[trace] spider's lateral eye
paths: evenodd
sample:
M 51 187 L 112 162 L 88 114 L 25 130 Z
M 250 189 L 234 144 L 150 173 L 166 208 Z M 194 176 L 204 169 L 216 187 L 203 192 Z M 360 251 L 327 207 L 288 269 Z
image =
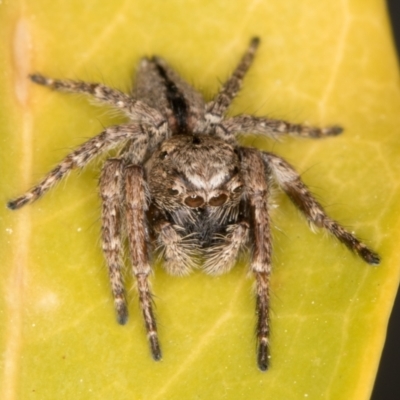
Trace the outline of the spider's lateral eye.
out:
M 232 190 L 233 193 L 238 193 L 242 192 L 243 188 L 243 185 L 239 186 Z
M 186 205 L 190 207 L 195 208 L 202 206 L 204 204 L 204 200 L 203 197 L 196 195 L 191 195 L 187 197 L 186 197 L 184 201 Z
M 227 200 L 228 196 L 224 193 L 222 193 L 217 196 L 213 197 L 209 200 L 209 205 L 212 206 L 220 206 L 224 204 Z
M 179 193 L 179 191 L 175 189 L 171 189 L 173 188 L 169 189 L 168 190 L 168 194 L 173 195 L 178 195 Z
M 195 144 L 201 144 L 201 141 L 199 137 L 197 136 L 193 136 L 192 143 Z
M 168 153 L 165 151 L 164 151 L 160 153 L 159 158 L 162 160 L 164 160 L 166 157 L 167 159 Z

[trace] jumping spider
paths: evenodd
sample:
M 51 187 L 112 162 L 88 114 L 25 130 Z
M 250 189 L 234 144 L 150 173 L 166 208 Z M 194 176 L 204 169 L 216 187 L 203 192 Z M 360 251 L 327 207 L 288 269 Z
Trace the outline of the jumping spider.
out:
M 109 127 L 80 146 L 68 155 L 34 187 L 23 195 L 8 203 L 9 209 L 17 209 L 40 198 L 73 169 L 85 167 L 94 158 L 114 148 L 120 148 L 118 156 L 105 161 L 100 178 L 100 191 L 102 202 L 102 246 L 108 269 L 118 322 L 125 325 L 128 315 L 122 272 L 123 268 L 122 251 L 125 235 L 128 242 L 133 273 L 136 278 L 140 305 L 153 358 L 160 361 L 161 353 L 148 278 L 152 271 L 149 255 L 151 249 L 159 249 L 166 270 L 173 275 L 185 275 L 197 267 L 212 275 L 228 272 L 234 265 L 240 251 L 247 246 L 251 251 L 250 269 L 256 280 L 257 344 L 257 363 L 262 372 L 268 368 L 269 348 L 269 277 L 271 270 L 271 238 L 268 205 L 270 183 L 274 180 L 311 223 L 327 230 L 369 264 L 380 264 L 379 256 L 327 215 L 321 206 L 314 198 L 291 165 L 275 154 L 241 146 L 235 138 L 240 133 L 262 134 L 273 137 L 288 134 L 311 138 L 320 138 L 339 135 L 343 130 L 337 126 L 322 128 L 304 126 L 283 121 L 249 115 L 225 117 L 225 113 L 240 89 L 245 75 L 251 65 L 259 43 L 259 38 L 253 38 L 246 52 L 233 73 L 213 100 L 208 102 L 159 57 L 143 58 L 139 65 L 133 94 L 126 94 L 101 84 L 48 78 L 36 73 L 29 77 L 33 82 L 60 91 L 90 95 L 101 103 L 113 106 L 128 117 L 129 123 Z

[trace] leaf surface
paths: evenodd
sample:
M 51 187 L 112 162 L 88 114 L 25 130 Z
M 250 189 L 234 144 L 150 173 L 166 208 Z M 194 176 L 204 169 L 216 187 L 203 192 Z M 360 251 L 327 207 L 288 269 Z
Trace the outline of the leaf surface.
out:
M 261 36 L 261 47 L 241 93 L 230 111 L 232 115 L 243 112 L 320 125 L 339 124 L 346 128 L 342 136 L 318 141 L 289 138 L 279 143 L 260 137 L 243 138 L 243 143 L 277 153 L 294 165 L 331 216 L 353 231 L 383 256 L 380 267 L 369 267 L 324 232 L 313 233 L 285 196 L 276 193 L 273 213 L 274 263 L 271 284 L 271 369 L 266 373 L 258 372 L 255 361 L 253 282 L 245 260 L 226 276 L 210 277 L 197 272 L 186 278 L 170 277 L 157 265 L 152 279 L 164 358 L 157 364 L 150 357 L 132 278 L 127 267 L 127 284 L 130 288 L 130 323 L 122 327 L 116 323 L 99 239 L 101 210 L 96 187 L 102 162 L 93 162 L 85 171 L 74 173 L 37 203 L 15 212 L 1 208 L 1 340 L 2 352 L 0 390 L 4 399 L 212 399 L 369 399 L 399 278 L 399 152 L 400 99 L 398 70 L 383 0 L 236 1 L 169 1 L 59 2 L 39 0 L 0 3 L 0 34 L 4 41 L 0 49 L 1 197 L 3 203 L 30 187 L 74 147 L 109 125 L 123 121 L 120 116 L 91 104 L 85 98 L 56 93 L 29 83 L 25 76 L 36 71 L 54 77 L 98 81 L 129 91 L 136 65 L 141 56 L 156 54 L 166 59 L 178 72 L 210 99 L 234 68 L 252 36 Z

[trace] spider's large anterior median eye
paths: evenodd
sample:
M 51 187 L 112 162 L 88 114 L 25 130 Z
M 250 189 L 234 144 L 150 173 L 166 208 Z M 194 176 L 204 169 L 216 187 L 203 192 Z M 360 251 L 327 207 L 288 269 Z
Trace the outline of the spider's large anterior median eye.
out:
M 194 208 L 200 207 L 204 204 L 204 200 L 203 197 L 196 195 L 191 195 L 187 197 L 186 197 L 184 201 L 187 206 Z
M 218 195 L 211 198 L 208 203 L 212 206 L 220 206 L 224 204 L 227 200 L 228 196 L 224 193 L 222 193 Z

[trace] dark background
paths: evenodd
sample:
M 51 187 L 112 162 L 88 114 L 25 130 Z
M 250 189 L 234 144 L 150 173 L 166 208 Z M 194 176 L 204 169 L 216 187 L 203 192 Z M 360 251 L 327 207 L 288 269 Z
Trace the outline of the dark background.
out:
M 400 294 L 398 293 L 394 308 L 389 323 L 387 338 L 384 349 L 372 397 L 371 400 L 396 400 L 400 399 Z M 400 54 L 400 0 L 387 0 L 388 9 L 392 23 L 393 32 L 397 48 L 397 54 Z

